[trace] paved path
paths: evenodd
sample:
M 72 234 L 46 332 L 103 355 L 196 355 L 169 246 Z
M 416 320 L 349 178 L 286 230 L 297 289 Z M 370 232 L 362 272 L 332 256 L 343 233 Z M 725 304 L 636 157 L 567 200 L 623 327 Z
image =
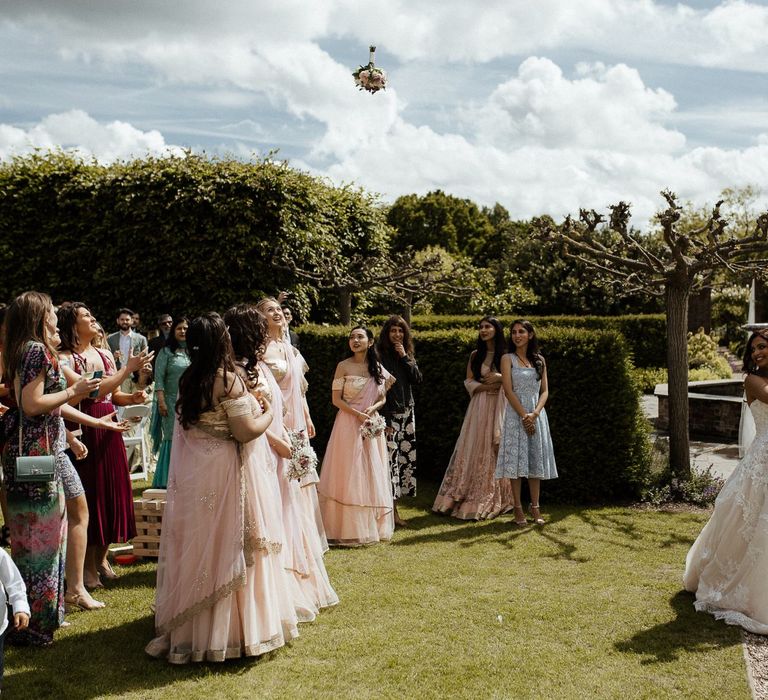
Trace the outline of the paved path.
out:
M 694 467 L 702 471 L 710 467 L 713 474 L 726 478 L 730 475 L 739 460 L 738 445 L 734 443 L 717 443 L 691 440 L 690 445 L 692 462 Z M 641 398 L 642 407 L 647 418 L 653 422 L 658 416 L 658 400 L 656 396 L 643 394 Z M 658 437 L 663 437 L 666 433 L 658 433 Z

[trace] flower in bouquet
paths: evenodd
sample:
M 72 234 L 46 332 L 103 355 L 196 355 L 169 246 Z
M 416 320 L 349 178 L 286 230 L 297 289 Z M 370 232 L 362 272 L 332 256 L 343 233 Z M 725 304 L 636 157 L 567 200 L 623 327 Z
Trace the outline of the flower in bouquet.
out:
M 387 78 L 385 72 L 375 66 L 374 61 L 375 46 L 370 46 L 370 59 L 367 65 L 362 65 L 352 74 L 359 89 L 368 91 L 373 93 L 386 88 Z
M 288 464 L 287 473 L 289 479 L 299 480 L 308 474 L 312 469 L 316 468 L 318 461 L 316 454 L 303 430 L 297 431 L 290 431 L 290 436 L 291 456 Z
M 386 423 L 383 417 L 379 414 L 376 414 L 367 418 L 360 427 L 360 431 L 362 435 L 363 439 L 376 437 L 384 432 L 386 428 Z

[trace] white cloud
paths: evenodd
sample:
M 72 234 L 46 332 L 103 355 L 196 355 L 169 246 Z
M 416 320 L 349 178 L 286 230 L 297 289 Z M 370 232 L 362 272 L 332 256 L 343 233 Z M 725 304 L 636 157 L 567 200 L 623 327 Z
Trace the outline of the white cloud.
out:
M 152 154 L 182 153 L 180 148 L 167 145 L 161 133 L 155 130 L 142 131 L 123 121 L 118 121 L 102 124 L 81 110 L 71 110 L 67 112 L 49 115 L 27 130 L 0 123 L 0 160 L 39 149 L 45 150 L 59 148 L 75 151 L 84 157 L 93 157 L 102 162 L 107 162 Z
M 498 86 L 485 104 L 465 111 L 464 119 L 473 125 L 482 141 L 499 145 L 539 144 L 549 147 L 616 149 L 622 152 L 650 150 L 669 153 L 683 147 L 686 139 L 681 133 L 667 128 L 662 123 L 674 112 L 675 99 L 664 90 L 653 90 L 646 87 L 637 71 L 622 64 L 610 67 L 600 64 L 580 65 L 578 71 L 581 77 L 575 80 L 567 80 L 558 66 L 546 58 L 528 58 L 521 64 L 517 76 Z
M 388 199 L 411 192 L 422 193 L 438 188 L 489 206 L 499 201 L 517 218 L 527 218 L 547 213 L 559 218 L 583 207 L 604 210 L 607 205 L 623 200 L 632 202 L 635 225 L 644 226 L 661 205 L 660 190 L 668 188 L 700 205 L 713 202 L 724 188 L 768 182 L 768 134 L 756 145 L 743 149 L 698 148 L 686 153 L 674 154 L 651 150 L 622 152 L 597 148 L 547 147 L 537 144 L 520 146 L 510 149 L 487 143 L 475 143 L 454 134 L 440 135 L 426 127 L 415 127 L 400 121 L 387 136 L 370 142 L 366 149 L 353 152 L 325 170 L 316 170 L 338 182 L 354 181 L 382 194 Z M 764 197 L 760 205 L 768 207 L 768 200 Z
M 554 48 L 592 51 L 597 47 L 606 54 L 691 65 L 768 71 L 768 43 L 764 39 L 768 25 L 768 7 L 762 3 L 743 0 L 725 0 L 709 10 L 698 10 L 682 2 L 674 5 L 646 0 L 581 0 L 577 3 L 560 0 L 484 0 L 481 6 L 461 0 L 382 0 L 374 6 L 354 0 L 328 0 L 319 4 L 295 0 L 233 0 L 221 6 L 206 0 L 173 2 L 106 0 L 96 3 L 88 1 L 29 1 L 4 8 L 4 19 L 30 27 L 43 27 L 57 37 L 62 47 L 84 54 L 117 56 L 122 48 L 142 41 L 162 47 L 177 40 L 203 50 L 208 44 L 226 43 L 235 52 L 249 51 L 265 42 L 284 43 L 316 42 L 324 38 L 343 38 L 365 46 L 371 41 L 403 61 L 470 62 L 485 62 L 501 57 L 548 53 Z M 186 55 L 195 64 L 194 50 Z

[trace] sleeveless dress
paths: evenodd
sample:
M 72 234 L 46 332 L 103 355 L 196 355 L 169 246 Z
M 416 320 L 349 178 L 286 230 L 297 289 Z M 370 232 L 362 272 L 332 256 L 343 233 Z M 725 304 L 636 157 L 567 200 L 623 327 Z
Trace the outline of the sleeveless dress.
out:
M 155 394 L 152 406 L 152 412 L 150 432 L 152 436 L 152 445 L 153 453 L 158 457 L 152 484 L 152 488 L 166 488 L 169 468 L 171 447 L 175 422 L 175 407 L 178 395 L 179 379 L 191 362 L 185 348 L 181 347 L 174 353 L 167 347 L 163 347 L 160 351 L 155 367 Z M 160 415 L 157 402 L 157 390 L 163 390 L 167 413 L 165 417 Z
M 105 547 L 112 543 L 130 541 L 136 534 L 131 480 L 124 441 L 120 433 L 83 426 L 81 439 L 88 448 L 88 453 L 85 459 L 77 461 L 75 466 L 83 484 L 89 512 L 88 535 L 88 545 Z M 116 411 L 110 395 L 93 399 L 87 398 L 80 401 L 79 410 L 97 419 Z M 98 349 L 105 369 L 104 376 L 112 376 L 116 370 L 110 358 Z M 73 353 L 72 369 L 80 375 L 85 371 L 85 363 L 82 357 Z
M 220 662 L 230 658 L 260 655 L 284 645 L 286 641 L 298 636 L 294 606 L 290 594 L 290 584 L 281 559 L 283 534 L 276 483 L 265 435 L 241 446 L 229 433 L 227 417 L 260 413 L 258 402 L 249 394 L 223 402 L 211 411 L 201 414 L 199 423 L 185 431 L 177 420 L 171 453 L 171 462 L 158 565 L 155 626 L 158 636 L 145 647 L 148 654 L 178 664 L 200 661 Z
M 726 482 L 716 500 L 714 512 L 688 553 L 684 577 L 685 589 L 696 594 L 695 609 L 710 613 L 729 624 L 738 625 L 755 634 L 768 634 L 768 522 L 768 404 L 756 400 L 749 406 L 755 421 L 756 435 L 745 455 Z
M 324 456 L 318 488 L 322 516 L 329 542 L 336 545 L 357 546 L 391 539 L 394 529 L 393 501 L 388 452 L 384 433 L 372 438 L 363 438 L 360 429 L 361 423 L 355 416 L 340 410 L 337 414 Z M 333 389 L 341 389 L 343 399 L 351 406 L 361 411 L 380 400 L 388 387 L 391 377 L 383 367 L 384 384 L 378 385 L 373 378 L 349 375 L 333 381 Z
M 283 549 L 283 562 L 294 582 L 293 593 L 298 618 L 300 622 L 312 621 L 320 609 L 338 604 L 339 599 L 330 582 L 323 559 L 325 551 L 318 535 L 313 513 L 303 506 L 302 489 L 298 481 L 287 476 L 288 461 L 269 448 L 274 461 L 279 488 L 278 498 L 282 505 L 282 520 L 285 533 L 285 545 Z M 269 368 L 264 362 L 260 361 L 257 388 L 271 404 L 274 417 L 269 430 L 276 435 L 284 435 L 283 401 L 280 389 Z
M 546 412 L 543 408 L 535 422 L 535 433 L 529 437 L 523 426 L 521 419 L 505 399 L 506 407 L 495 474 L 496 479 L 532 478 L 545 480 L 558 478 L 553 446 Z M 533 412 L 539 399 L 541 383 L 535 368 L 523 367 L 517 355 L 511 354 L 513 391 L 527 412 Z
M 513 499 L 510 482 L 494 480 L 503 411 L 506 402 L 502 391 L 475 391 L 481 384 L 473 379 L 468 379 L 463 383 L 471 397 L 456 445 L 433 506 L 433 511 L 465 520 L 480 520 L 495 517 L 512 509 Z M 481 376 L 485 377 L 492 370 L 484 363 L 481 368 Z

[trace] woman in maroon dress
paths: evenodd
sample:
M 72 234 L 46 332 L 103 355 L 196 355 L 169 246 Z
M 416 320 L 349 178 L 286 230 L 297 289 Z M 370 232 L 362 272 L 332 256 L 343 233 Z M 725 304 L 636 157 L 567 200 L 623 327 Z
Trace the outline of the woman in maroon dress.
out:
M 107 579 L 117 578 L 107 559 L 109 543 L 130 541 L 136 534 L 131 481 L 124 442 L 119 434 L 85 428 L 81 439 L 89 451 L 85 458 L 75 463 L 84 487 L 89 511 L 88 532 L 84 579 L 86 586 L 93 588 L 102 586 L 100 577 Z M 60 359 L 71 382 L 78 375 L 98 371 L 103 371 L 103 379 L 97 397 L 82 400 L 79 407 L 82 412 L 97 418 L 110 414 L 115 410 L 114 404 L 122 405 L 145 402 L 146 397 L 142 391 L 127 395 L 119 391 L 120 384 L 152 358 L 147 351 L 127 359 L 119 371 L 109 350 L 95 348 L 91 343 L 100 328 L 87 306 L 79 302 L 64 303 L 57 312 L 61 341 Z

